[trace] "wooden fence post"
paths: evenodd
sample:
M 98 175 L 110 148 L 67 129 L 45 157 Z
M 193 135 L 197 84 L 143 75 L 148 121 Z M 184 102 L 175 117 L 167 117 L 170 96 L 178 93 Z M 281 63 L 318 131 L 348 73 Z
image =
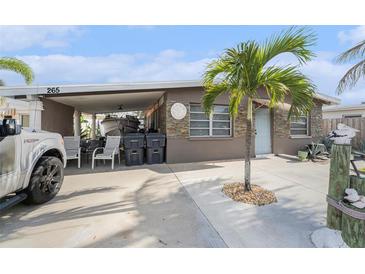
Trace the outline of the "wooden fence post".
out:
M 345 193 L 345 189 L 349 187 L 350 179 L 349 173 L 350 167 L 351 145 L 341 145 L 333 144 L 331 150 L 330 173 L 328 196 L 333 199 L 339 201 L 343 199 Z M 334 229 L 341 230 L 342 222 L 342 212 L 328 204 L 327 213 L 327 227 Z
M 361 220 L 356 218 L 354 218 L 346 214 L 342 214 L 342 226 L 341 224 L 342 231 L 341 236 L 348 246 L 356 248 L 365 248 L 365 220 Z M 361 195 L 365 195 L 365 178 L 359 178 L 356 176 L 350 176 L 350 187 L 355 189 Z M 361 212 L 363 210 L 357 210 Z

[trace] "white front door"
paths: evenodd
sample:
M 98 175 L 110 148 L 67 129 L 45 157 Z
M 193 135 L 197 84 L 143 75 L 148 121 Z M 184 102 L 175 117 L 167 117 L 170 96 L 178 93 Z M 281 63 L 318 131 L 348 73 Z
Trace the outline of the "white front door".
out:
M 270 114 L 270 110 L 267 108 L 260 108 L 255 111 L 255 128 L 256 132 L 255 141 L 255 153 L 256 155 L 263 154 L 268 154 L 272 152 L 271 143 L 271 129 Z

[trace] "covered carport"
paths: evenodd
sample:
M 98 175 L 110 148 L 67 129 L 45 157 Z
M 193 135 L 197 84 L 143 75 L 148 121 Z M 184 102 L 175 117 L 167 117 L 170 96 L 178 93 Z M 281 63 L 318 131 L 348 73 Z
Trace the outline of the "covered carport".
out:
M 102 92 L 87 93 L 77 93 L 45 95 L 42 100 L 43 102 L 50 101 L 63 105 L 70 106 L 74 109 L 73 122 L 73 131 L 75 135 L 80 135 L 80 117 L 81 113 L 91 114 L 92 119 L 91 126 L 91 138 L 95 139 L 96 123 L 96 114 L 103 114 L 136 111 L 142 111 L 146 114 L 149 114 L 148 110 L 150 109 L 163 97 L 164 91 L 142 91 L 132 92 L 128 91 L 118 92 Z M 52 113 L 48 114 L 47 108 L 45 108 L 46 116 L 43 121 L 47 124 L 52 121 L 54 114 L 59 115 L 59 113 Z
M 44 110 L 35 117 L 40 121 L 36 124 L 40 125 L 41 129 L 53 132 L 57 132 L 64 136 L 67 135 L 80 135 L 80 117 L 81 113 L 91 114 L 92 120 L 92 132 L 91 136 L 95 139 L 95 118 L 97 114 L 101 114 L 134 111 L 143 111 L 148 119 L 164 104 L 164 95 L 167 89 L 172 88 L 183 88 L 191 85 L 190 81 L 178 83 L 174 82 L 148 82 L 120 84 L 76 85 L 29 86 L 9 87 L 1 88 L 1 95 L 13 98 L 37 102 Z M 164 132 L 165 121 L 160 120 L 166 115 L 160 115 L 159 121 L 161 125 L 160 130 Z

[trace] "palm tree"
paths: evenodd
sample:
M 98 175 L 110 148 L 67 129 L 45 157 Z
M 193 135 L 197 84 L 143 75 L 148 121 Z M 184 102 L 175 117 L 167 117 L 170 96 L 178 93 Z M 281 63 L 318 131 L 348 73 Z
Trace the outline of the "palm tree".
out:
M 20 60 L 15 58 L 5 57 L 0 57 L 0 70 L 9 70 L 17 73 L 23 76 L 27 84 L 31 84 L 33 80 L 34 76 L 32 69 L 24 62 Z M 4 83 L 0 78 L 0 85 L 4 85 Z
M 351 88 L 355 86 L 357 82 L 360 78 L 365 76 L 365 40 L 364 40 L 348 50 L 338 56 L 336 61 L 339 63 L 344 63 L 360 59 L 360 61 L 348 70 L 338 83 L 337 90 L 338 94 L 342 93 L 347 87 Z
M 307 48 L 314 44 L 316 38 L 314 34 L 306 31 L 304 28 L 290 28 L 290 29 L 278 35 L 273 36 L 261 45 L 254 41 L 249 41 L 238 44 L 237 47 L 226 49 L 220 57 L 209 64 L 203 76 L 203 80 L 205 91 L 202 101 L 203 108 L 208 115 L 211 112 L 215 99 L 223 93 L 230 94 L 229 111 L 234 118 L 238 113 L 240 104 L 245 104 L 247 109 L 245 144 L 245 191 L 251 191 L 250 165 L 253 109 L 253 100 L 259 97 L 258 92 L 258 88 L 265 87 L 269 103 L 269 107 L 274 107 L 283 102 L 287 94 L 291 99 L 291 106 L 288 113 L 289 117 L 301 115 L 310 111 L 313 105 L 313 97 L 315 87 L 309 79 L 299 71 L 299 65 L 293 65 L 281 66 L 268 64 L 277 56 L 284 53 L 289 53 L 295 56 L 298 60 L 300 65 L 310 61 L 314 56 L 313 52 Z
M 24 78 L 27 84 L 31 84 L 34 78 L 34 75 L 32 69 L 24 62 L 20 60 L 15 58 L 5 57 L 0 57 L 0 70 L 9 70 L 17 73 L 22 75 Z M 0 96 L 0 105 L 4 103 L 4 98 Z M 5 85 L 4 81 L 0 79 L 0 86 L 4 86 Z

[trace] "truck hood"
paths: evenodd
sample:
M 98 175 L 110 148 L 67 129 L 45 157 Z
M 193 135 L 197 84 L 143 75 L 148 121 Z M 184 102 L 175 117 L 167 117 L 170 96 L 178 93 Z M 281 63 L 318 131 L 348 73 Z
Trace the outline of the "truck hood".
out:
M 25 137 L 37 137 L 41 139 L 47 138 L 62 139 L 62 136 L 58 133 L 50 132 L 42 130 L 34 130 L 30 128 L 23 128 L 21 134 Z

